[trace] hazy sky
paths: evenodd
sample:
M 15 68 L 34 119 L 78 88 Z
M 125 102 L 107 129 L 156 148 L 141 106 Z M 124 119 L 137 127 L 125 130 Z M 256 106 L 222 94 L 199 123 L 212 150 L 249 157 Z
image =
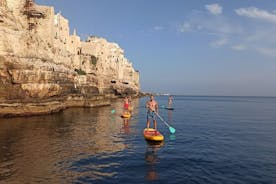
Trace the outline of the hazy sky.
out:
M 111 42 L 117 42 L 125 51 L 126 56 L 140 72 L 141 91 L 193 95 L 245 95 L 276 96 L 276 0 L 223 0 L 219 1 L 201 0 L 80 0 L 36 0 L 37 4 L 41 4 L 54 6 L 56 12 L 61 11 L 63 16 L 69 19 L 71 31 L 74 27 L 83 40 L 89 35 L 104 37 Z

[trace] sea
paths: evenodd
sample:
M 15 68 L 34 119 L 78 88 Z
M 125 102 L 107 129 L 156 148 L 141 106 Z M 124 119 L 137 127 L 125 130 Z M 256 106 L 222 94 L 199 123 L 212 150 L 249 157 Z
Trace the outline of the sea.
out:
M 131 184 L 154 183 L 207 184 L 276 184 L 276 97 L 238 97 L 216 96 L 174 96 L 173 103 L 174 110 L 166 110 L 168 96 L 155 96 L 159 106 L 159 114 L 176 132 L 171 134 L 167 125 L 162 121 L 158 119 L 158 130 L 164 135 L 165 139 L 162 143 L 154 144 L 144 141 L 143 130 L 146 126 L 146 111 L 145 104 L 149 97 L 132 99 L 132 103 L 134 108 L 130 119 L 123 119 L 119 116 L 123 113 L 123 100 L 113 101 L 111 106 L 91 108 L 70 108 L 58 113 L 41 116 L 0 119 L 0 184 L 22 184 L 45 183 L 54 184 L 127 183 Z

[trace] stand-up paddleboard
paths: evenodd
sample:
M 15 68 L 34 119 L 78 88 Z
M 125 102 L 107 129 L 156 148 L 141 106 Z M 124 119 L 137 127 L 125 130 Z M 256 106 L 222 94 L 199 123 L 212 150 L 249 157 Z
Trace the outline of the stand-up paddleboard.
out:
M 156 129 L 150 128 L 145 128 L 143 133 L 144 135 L 145 140 L 150 141 L 160 142 L 164 140 L 164 136 L 158 131 L 154 130 Z
M 165 107 L 165 109 L 170 110 L 174 110 L 174 108 L 170 107 Z
M 131 116 L 131 114 L 129 113 L 124 113 L 120 116 L 123 118 L 130 118 Z

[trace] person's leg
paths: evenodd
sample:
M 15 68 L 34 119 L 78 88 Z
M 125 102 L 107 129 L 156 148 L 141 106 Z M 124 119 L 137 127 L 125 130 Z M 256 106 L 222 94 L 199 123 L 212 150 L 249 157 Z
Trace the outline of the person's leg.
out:
M 155 130 L 157 130 L 157 125 L 156 114 L 154 112 L 152 118 L 153 119 L 154 127 Z
M 148 111 L 147 114 L 147 128 L 149 128 L 150 122 L 150 117 L 148 116 L 150 116 Z

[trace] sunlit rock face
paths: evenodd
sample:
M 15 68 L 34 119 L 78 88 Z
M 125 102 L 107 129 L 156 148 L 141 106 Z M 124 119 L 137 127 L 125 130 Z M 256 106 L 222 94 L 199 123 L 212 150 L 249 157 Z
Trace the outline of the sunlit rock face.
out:
M 70 36 L 69 21 L 63 17 L 60 13 L 55 14 L 53 7 L 43 6 L 36 5 L 32 0 L 0 0 L 0 116 L 25 115 L 39 114 L 53 112 L 72 106 L 83 106 L 106 105 L 109 98 L 114 98 L 119 95 L 127 94 L 138 95 L 139 91 L 139 72 L 134 69 L 130 61 L 124 57 L 124 51 L 115 43 L 110 43 L 106 39 L 97 37 L 90 37 L 85 41 L 81 41 L 75 30 Z

